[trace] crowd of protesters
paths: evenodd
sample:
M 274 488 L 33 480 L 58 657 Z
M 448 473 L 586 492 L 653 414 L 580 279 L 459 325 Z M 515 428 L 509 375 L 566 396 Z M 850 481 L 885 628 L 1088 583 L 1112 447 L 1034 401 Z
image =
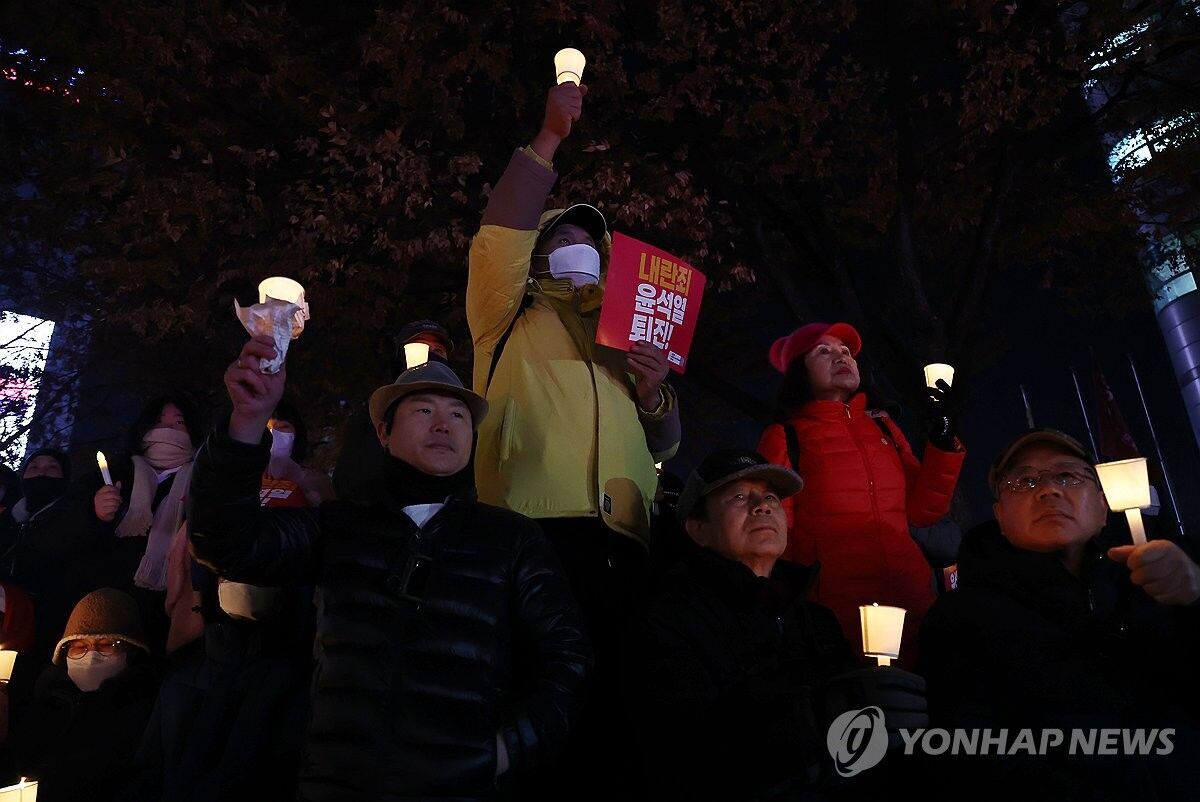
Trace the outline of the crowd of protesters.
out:
M 946 518 L 965 455 L 945 383 L 929 390 L 927 443 L 915 450 L 857 369 L 863 339 L 849 323 L 808 323 L 777 339 L 766 358 L 782 375 L 778 421 L 764 429 L 756 452 L 711 439 L 709 454 L 682 483 L 658 469 L 685 437 L 663 351 L 642 342 L 626 354 L 594 345 L 611 241 L 605 216 L 587 203 L 543 211 L 557 176 L 552 161 L 581 113 L 586 88 L 567 83 L 550 90 L 542 131 L 514 155 L 492 193 L 470 252 L 466 313 L 474 348 L 473 384 L 468 388 L 447 363 L 455 343 L 437 321 L 415 321 L 397 339 L 429 345 L 429 361 L 395 370 L 348 419 L 333 476 L 304 466 L 309 442 L 301 408 L 284 400 L 288 370 L 264 371 L 276 350 L 270 337 L 250 337 L 223 376 L 231 411 L 212 413 L 209 427 L 183 396 L 153 399 L 130 425 L 127 449 L 102 472 L 77 470 L 63 450 L 37 447 L 9 477 L 0 496 L 0 647 L 20 653 L 0 698 L 0 779 L 36 778 L 41 800 L 743 799 L 845 799 L 951 788 L 972 798 L 1166 799 L 1200 786 L 1200 705 L 1189 673 L 1200 653 L 1200 568 L 1182 544 L 1160 537 L 1136 546 L 1118 518 L 1110 521 L 1091 452 L 1060 431 L 1019 432 L 990 470 L 995 519 L 972 530 L 948 554 L 933 560 L 914 535 Z M 1169 747 L 1150 755 L 925 756 L 906 753 L 907 734 L 927 727 L 1170 730 Z M 859 606 L 876 603 L 908 610 L 898 666 L 877 666 L 862 653 Z M 846 713 L 877 711 L 884 754 L 857 772 L 832 745 Z M 852 764 L 877 743 L 871 731 L 850 733 Z M 957 562 L 955 590 L 935 581 Z

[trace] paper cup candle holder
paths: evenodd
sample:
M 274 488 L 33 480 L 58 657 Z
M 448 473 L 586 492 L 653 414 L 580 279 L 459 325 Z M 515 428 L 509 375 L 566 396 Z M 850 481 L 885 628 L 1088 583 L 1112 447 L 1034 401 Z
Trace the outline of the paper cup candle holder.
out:
M 251 336 L 265 335 L 272 338 L 276 351 L 275 359 L 260 359 L 260 368 L 263 373 L 272 374 L 278 373 L 285 361 L 289 341 L 299 338 L 310 315 L 304 288 L 295 280 L 284 277 L 271 277 L 259 283 L 259 302 L 249 307 L 243 307 L 235 300 L 235 314 Z

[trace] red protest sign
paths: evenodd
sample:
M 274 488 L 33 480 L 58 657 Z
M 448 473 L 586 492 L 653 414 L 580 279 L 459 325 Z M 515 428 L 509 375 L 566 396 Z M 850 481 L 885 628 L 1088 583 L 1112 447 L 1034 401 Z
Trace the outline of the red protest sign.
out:
M 614 233 L 603 301 L 596 339 L 596 343 L 628 352 L 633 342 L 648 341 L 667 352 L 669 367 L 678 373 L 683 373 L 695 330 L 706 280 L 703 274 L 667 252 L 619 233 Z

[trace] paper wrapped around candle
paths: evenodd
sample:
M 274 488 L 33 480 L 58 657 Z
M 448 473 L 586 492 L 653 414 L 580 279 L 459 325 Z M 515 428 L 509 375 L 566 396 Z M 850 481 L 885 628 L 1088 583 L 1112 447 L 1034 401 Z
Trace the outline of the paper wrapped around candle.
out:
M 37 781 L 28 781 L 23 778 L 20 783 L 8 787 L 0 788 L 0 802 L 36 802 L 38 785 Z
M 892 659 L 898 658 L 902 638 L 904 617 L 906 611 L 902 608 L 874 604 L 859 606 L 864 655 L 877 658 L 879 665 L 889 665 Z
M 18 652 L 11 650 L 0 650 L 0 683 L 6 683 L 10 681 Z
M 272 374 L 278 373 L 285 361 L 289 341 L 298 337 L 303 329 L 302 310 L 297 304 L 268 297 L 266 301 L 247 307 L 241 307 L 235 299 L 234 303 L 236 315 L 251 336 L 265 335 L 272 338 L 277 353 L 275 359 L 260 359 L 260 368 L 263 373 Z
M 428 362 L 430 349 L 428 343 L 406 343 L 404 347 L 406 369 L 411 369 Z
M 557 83 L 575 82 L 578 86 L 582 84 L 582 77 L 586 63 L 586 59 L 583 53 L 573 48 L 564 48 L 556 53 L 554 59 Z
M 947 385 L 953 385 L 954 369 L 951 365 L 943 363 L 932 363 L 924 367 L 925 382 L 927 387 L 936 387 L 936 382 L 940 379 L 946 380 Z

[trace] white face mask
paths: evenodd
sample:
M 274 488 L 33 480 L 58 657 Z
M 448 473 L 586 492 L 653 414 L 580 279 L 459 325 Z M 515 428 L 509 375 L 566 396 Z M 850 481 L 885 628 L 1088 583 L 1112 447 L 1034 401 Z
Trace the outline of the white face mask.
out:
M 238 620 L 261 621 L 276 613 L 279 589 L 275 587 L 261 587 L 242 583 L 222 581 L 218 586 L 218 599 L 220 608 L 230 617 Z
M 557 279 L 568 279 L 577 287 L 598 283 L 600 274 L 600 254 L 595 248 L 584 243 L 560 247 L 548 255 L 550 274 Z
M 89 692 L 97 690 L 104 682 L 121 673 L 126 666 L 127 654 L 122 652 L 109 656 L 103 655 L 92 649 L 79 659 L 66 658 L 68 676 L 80 691 Z
M 295 439 L 295 432 L 284 432 L 273 429 L 271 431 L 272 441 L 270 449 L 272 456 L 279 457 L 290 457 L 293 450 Z

